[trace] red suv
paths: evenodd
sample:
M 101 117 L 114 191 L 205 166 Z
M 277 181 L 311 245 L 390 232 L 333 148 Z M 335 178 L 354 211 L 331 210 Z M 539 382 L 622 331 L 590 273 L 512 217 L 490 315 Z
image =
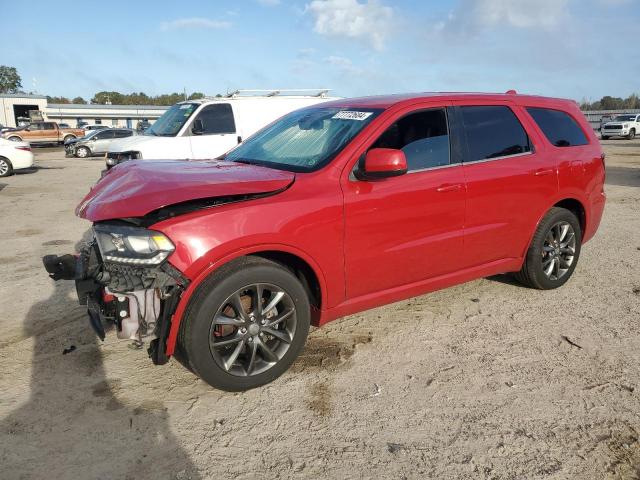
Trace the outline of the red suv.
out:
M 114 322 L 119 338 L 150 342 L 149 353 L 155 364 L 163 364 L 173 355 L 212 386 L 231 391 L 252 388 L 274 380 L 290 366 L 303 347 L 310 325 L 318 326 L 342 316 L 489 275 L 513 271 L 523 284 L 543 290 L 563 286 L 575 269 L 582 244 L 596 233 L 604 208 L 604 156 L 595 135 L 574 101 L 509 94 L 417 94 L 338 100 L 292 112 L 268 126 L 220 159 L 208 161 L 131 161 L 110 170 L 78 206 L 76 214 L 93 222 L 94 240 L 76 256 L 45 256 L 45 265 L 53 278 L 75 278 L 80 302 L 88 305 L 90 321 L 102 339 L 105 319 Z

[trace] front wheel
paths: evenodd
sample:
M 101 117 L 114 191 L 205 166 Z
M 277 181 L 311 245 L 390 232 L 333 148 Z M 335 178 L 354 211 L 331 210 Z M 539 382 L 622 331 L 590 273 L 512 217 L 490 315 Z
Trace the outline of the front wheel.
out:
M 603 140 L 608 140 L 609 138 L 609 136 L 602 135 L 601 138 Z
M 636 134 L 635 129 L 631 129 L 628 134 L 626 138 L 630 140 L 634 139 Z
M 516 274 L 516 278 L 522 283 L 528 286 L 539 289 L 553 289 L 561 286 L 568 281 L 574 271 L 580 254 L 582 235 L 580 223 L 573 213 L 563 208 L 553 207 L 545 216 L 540 223 L 535 233 L 527 253 L 522 269 Z
M 87 147 L 81 146 L 76 149 L 76 156 L 80 158 L 85 158 L 89 157 L 91 153 L 89 149 Z
M 244 257 L 232 265 L 217 272 L 200 286 L 188 306 L 180 328 L 177 356 L 190 369 L 213 387 L 228 391 L 243 391 L 263 385 L 276 379 L 288 369 L 304 346 L 310 325 L 310 305 L 305 289 L 293 273 L 280 264 L 257 257 Z

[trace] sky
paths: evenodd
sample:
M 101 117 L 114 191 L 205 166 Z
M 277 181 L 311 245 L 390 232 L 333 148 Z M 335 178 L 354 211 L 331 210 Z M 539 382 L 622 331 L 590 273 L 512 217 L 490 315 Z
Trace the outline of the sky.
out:
M 625 97 L 640 90 L 640 0 L 296 0 L 224 0 L 80 1 L 0 0 L 3 32 L 0 42 L 0 65 L 16 66 L 23 80 L 23 90 L 47 95 L 91 98 L 97 91 L 144 92 L 150 95 L 175 92 L 203 92 L 208 95 L 241 89 L 329 88 L 332 95 L 347 96 L 426 91 L 470 91 L 503 92 L 512 88 L 522 93 L 595 100 L 605 95 Z

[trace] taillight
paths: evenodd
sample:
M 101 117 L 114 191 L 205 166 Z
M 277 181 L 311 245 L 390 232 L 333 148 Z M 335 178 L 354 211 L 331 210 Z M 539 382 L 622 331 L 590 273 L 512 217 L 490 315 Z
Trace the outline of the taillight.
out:
M 17 146 L 16 149 L 24 151 L 31 151 L 31 147 L 27 146 Z

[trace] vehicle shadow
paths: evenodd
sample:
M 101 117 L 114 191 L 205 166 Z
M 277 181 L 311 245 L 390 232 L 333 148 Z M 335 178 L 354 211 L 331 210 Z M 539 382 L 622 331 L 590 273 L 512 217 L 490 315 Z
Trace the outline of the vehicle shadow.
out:
M 512 274 L 498 274 L 493 276 L 485 277 L 488 280 L 516 287 L 527 288 L 527 287 L 520 283 L 515 278 Z
M 197 479 L 200 475 L 179 441 L 171 432 L 166 411 L 142 399 L 124 401 L 125 395 L 119 395 L 121 380 L 107 377 L 103 360 L 108 353 L 102 350 L 86 319 L 86 309 L 76 304 L 74 283 L 70 281 L 57 281 L 50 297 L 32 305 L 24 321 L 24 336 L 33 339 L 29 400 L 0 421 L 0 475 L 3 479 L 68 478 L 117 478 L 121 479 L 162 478 Z
M 640 187 L 640 168 L 636 168 L 612 166 L 607 166 L 606 171 L 606 185 Z

